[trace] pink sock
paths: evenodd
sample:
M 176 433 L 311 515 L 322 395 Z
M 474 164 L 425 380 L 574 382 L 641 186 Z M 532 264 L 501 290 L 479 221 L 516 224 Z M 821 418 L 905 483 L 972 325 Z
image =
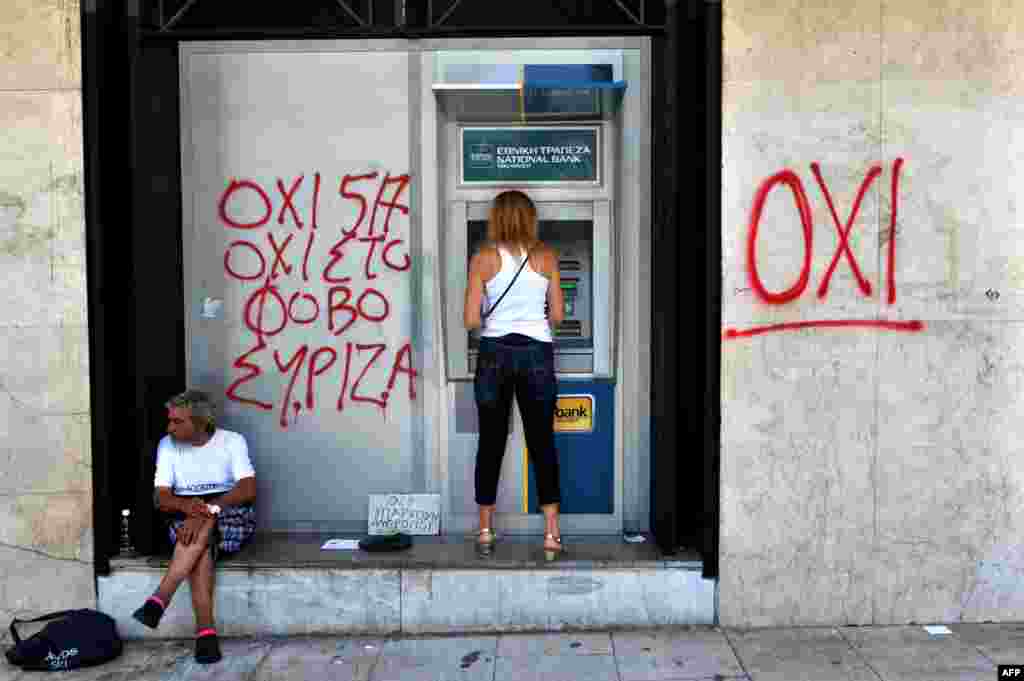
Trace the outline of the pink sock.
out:
M 209 635 L 217 635 L 216 629 L 212 628 L 205 628 L 197 632 L 196 638 L 198 638 Z
M 153 601 L 162 608 L 160 609 L 166 609 L 166 605 L 158 596 L 154 595 L 147 599 L 147 601 Z

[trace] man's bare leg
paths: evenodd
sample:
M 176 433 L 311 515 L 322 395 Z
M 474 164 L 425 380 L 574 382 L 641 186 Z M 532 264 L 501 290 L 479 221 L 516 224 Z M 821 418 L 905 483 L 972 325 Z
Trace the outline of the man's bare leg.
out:
M 208 547 L 216 519 L 211 517 L 204 520 L 193 540 L 186 546 L 180 538 L 176 543 L 171 563 L 156 592 L 133 613 L 134 618 L 149 628 L 156 628 L 174 594 L 184 579 L 189 578 L 203 555 L 209 553 Z
M 213 597 L 215 577 L 215 566 L 211 550 L 205 550 L 189 576 L 196 627 L 195 660 L 201 664 L 211 664 L 219 661 L 222 657 L 213 618 Z
M 215 579 L 215 567 L 211 550 L 205 550 L 188 577 L 191 591 L 193 609 L 195 616 L 197 632 L 205 629 L 214 627 L 213 610 L 213 599 Z
M 171 599 L 182 582 L 191 575 L 197 565 L 204 555 L 209 556 L 209 543 L 212 531 L 216 522 L 216 518 L 212 517 L 205 520 L 196 538 L 187 547 L 180 541 L 176 542 L 172 559 L 167 571 L 160 584 L 156 596 L 162 600 L 165 605 L 169 605 Z

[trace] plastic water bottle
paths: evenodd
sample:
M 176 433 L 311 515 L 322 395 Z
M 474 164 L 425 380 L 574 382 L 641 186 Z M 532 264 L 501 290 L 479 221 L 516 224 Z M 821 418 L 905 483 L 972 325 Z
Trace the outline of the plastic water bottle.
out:
M 129 530 L 129 524 L 130 510 L 126 508 L 121 511 L 121 526 L 119 552 L 121 556 L 132 556 L 136 553 L 131 541 Z

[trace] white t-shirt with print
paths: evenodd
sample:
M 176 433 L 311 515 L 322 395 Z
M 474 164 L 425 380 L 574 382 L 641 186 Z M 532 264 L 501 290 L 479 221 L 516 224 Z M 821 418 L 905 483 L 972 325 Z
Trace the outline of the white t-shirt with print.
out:
M 251 464 L 245 439 L 240 433 L 218 428 L 208 442 L 200 447 L 175 441 L 170 435 L 164 436 L 158 444 L 155 487 L 170 487 L 174 494 L 181 496 L 203 495 L 227 492 L 242 478 L 256 476 Z

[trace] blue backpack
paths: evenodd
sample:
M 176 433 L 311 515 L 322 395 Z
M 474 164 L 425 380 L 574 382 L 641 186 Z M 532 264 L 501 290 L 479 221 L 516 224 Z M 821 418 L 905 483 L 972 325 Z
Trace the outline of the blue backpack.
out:
M 123 643 L 117 632 L 115 620 L 106 614 L 91 609 L 79 609 L 51 613 L 34 619 L 24 620 L 14 619 L 9 627 L 15 645 L 4 653 L 11 664 L 26 670 L 62 671 L 101 664 L 119 656 L 123 650 Z M 19 636 L 15 625 L 40 622 L 53 620 L 40 631 L 23 641 Z

